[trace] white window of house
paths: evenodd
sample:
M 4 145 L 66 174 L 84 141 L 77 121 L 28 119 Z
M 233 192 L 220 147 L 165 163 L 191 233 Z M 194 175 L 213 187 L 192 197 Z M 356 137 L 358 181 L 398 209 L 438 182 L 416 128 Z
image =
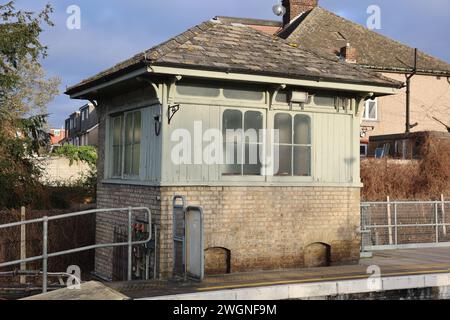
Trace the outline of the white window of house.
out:
M 85 111 L 83 110 L 81 114 L 81 120 L 84 121 L 85 119 Z
M 110 137 L 112 153 L 111 175 L 116 178 L 131 177 L 139 176 L 140 172 L 141 148 L 141 134 L 142 120 L 141 111 L 134 111 L 112 117 L 111 120 L 111 129 Z
M 298 115 L 293 116 L 289 113 L 276 113 L 274 120 L 274 129 L 279 131 L 279 140 L 276 146 L 279 150 L 278 172 L 274 174 L 277 176 L 311 176 L 311 121 L 309 116 L 297 114 Z
M 54 129 L 53 134 L 55 137 L 59 137 L 61 135 L 61 131 L 59 130 L 55 130 Z
M 262 152 L 263 142 L 261 138 L 260 131 L 263 127 L 263 113 L 258 111 L 244 111 L 228 109 L 224 111 L 222 124 L 224 147 L 224 158 L 225 164 L 221 173 L 225 176 L 261 176 L 261 164 L 260 153 Z
M 378 100 L 376 97 L 375 99 L 371 99 L 366 101 L 365 103 L 365 107 L 363 119 L 365 120 L 374 121 L 378 120 Z
M 360 156 L 363 157 L 367 157 L 368 153 L 368 145 L 366 144 L 361 144 L 360 147 Z

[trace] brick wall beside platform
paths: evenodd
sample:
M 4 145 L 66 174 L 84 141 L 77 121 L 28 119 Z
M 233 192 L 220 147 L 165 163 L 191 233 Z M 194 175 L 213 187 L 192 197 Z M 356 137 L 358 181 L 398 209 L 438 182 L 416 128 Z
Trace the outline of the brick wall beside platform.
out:
M 355 263 L 359 260 L 360 238 L 357 232 L 360 216 L 359 210 L 360 188 L 328 187 L 205 187 L 154 187 L 105 184 L 100 183 L 98 193 L 98 207 L 103 208 L 110 207 L 143 206 L 150 207 L 157 223 L 161 229 L 158 241 L 160 245 L 158 258 L 159 272 L 162 277 L 170 277 L 173 266 L 172 220 L 172 200 L 174 195 L 185 195 L 188 204 L 201 206 L 204 211 L 205 249 L 220 248 L 229 252 L 229 268 L 231 272 L 241 272 L 255 270 L 294 268 L 304 267 L 304 249 L 314 243 L 323 243 L 330 247 L 329 258 L 331 264 Z M 111 241 L 114 227 L 122 218 L 99 215 L 97 222 L 97 242 Z M 101 249 L 96 252 L 96 272 L 108 277 L 112 275 L 112 249 Z M 221 263 L 226 263 L 225 255 L 215 250 L 206 255 L 206 269 L 219 270 Z

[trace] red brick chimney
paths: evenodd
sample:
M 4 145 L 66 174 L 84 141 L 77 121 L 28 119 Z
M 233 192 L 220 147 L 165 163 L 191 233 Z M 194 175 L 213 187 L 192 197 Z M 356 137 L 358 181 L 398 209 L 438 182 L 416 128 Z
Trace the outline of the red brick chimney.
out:
M 357 52 L 356 48 L 352 47 L 349 42 L 347 44 L 345 47 L 341 48 L 340 53 L 341 59 L 348 63 L 356 63 L 357 61 Z
M 318 6 L 318 1 L 320 0 L 282 0 L 282 4 L 286 9 L 286 13 L 283 18 L 283 24 L 286 25 L 288 24 L 302 13 L 305 12 L 309 11 L 313 9 Z

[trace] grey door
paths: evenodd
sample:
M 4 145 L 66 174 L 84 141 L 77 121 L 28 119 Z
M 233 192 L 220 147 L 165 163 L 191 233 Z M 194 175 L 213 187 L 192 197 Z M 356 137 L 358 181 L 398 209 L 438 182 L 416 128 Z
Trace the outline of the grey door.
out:
M 186 230 L 185 234 L 186 256 L 186 274 L 191 279 L 201 281 L 204 277 L 204 254 L 203 231 L 203 215 L 202 208 L 198 207 L 191 207 L 186 208 L 186 218 L 185 222 Z

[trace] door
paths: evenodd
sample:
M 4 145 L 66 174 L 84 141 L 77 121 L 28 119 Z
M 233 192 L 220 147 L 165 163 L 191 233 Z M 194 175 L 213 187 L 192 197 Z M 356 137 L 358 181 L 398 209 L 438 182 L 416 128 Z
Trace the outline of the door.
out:
M 186 212 L 185 224 L 186 230 L 185 234 L 186 256 L 186 273 L 188 278 L 199 281 L 203 280 L 204 276 L 204 254 L 203 231 L 203 215 L 202 208 L 198 207 L 187 207 Z

